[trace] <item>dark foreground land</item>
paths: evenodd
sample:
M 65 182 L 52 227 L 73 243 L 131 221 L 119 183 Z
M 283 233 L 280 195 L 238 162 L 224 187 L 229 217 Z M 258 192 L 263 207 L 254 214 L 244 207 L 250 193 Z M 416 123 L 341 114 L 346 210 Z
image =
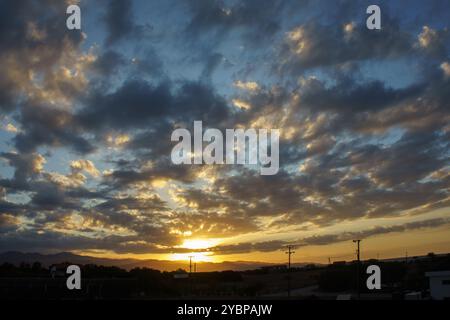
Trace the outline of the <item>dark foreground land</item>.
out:
M 301 268 L 269 267 L 247 271 L 201 272 L 190 274 L 183 270 L 166 272 L 145 268 L 135 268 L 129 271 L 116 267 L 87 264 L 81 266 L 81 290 L 67 290 L 65 267 L 70 265 L 70 261 L 44 268 L 40 262 L 18 264 L 3 263 L 0 267 L 0 299 L 143 299 L 285 299 L 289 297 L 297 299 L 334 299 L 341 294 L 355 294 L 357 286 L 357 262 L 344 262 L 323 266 L 308 265 Z M 425 272 L 443 270 L 450 270 L 450 254 L 440 255 L 429 254 L 428 256 L 395 261 L 379 261 L 375 260 L 360 262 L 360 289 L 362 299 L 403 299 L 405 294 L 412 291 L 421 293 L 426 299 L 428 292 L 428 280 L 425 276 Z M 375 293 L 364 290 L 367 277 L 365 270 L 371 264 L 378 264 L 382 271 L 382 289 Z

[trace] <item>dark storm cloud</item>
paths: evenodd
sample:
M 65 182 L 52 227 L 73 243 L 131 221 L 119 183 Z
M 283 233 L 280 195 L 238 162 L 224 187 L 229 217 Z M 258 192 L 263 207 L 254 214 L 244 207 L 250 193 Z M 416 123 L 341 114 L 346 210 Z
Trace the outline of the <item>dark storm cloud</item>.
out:
M 11 250 L 111 250 L 118 253 L 154 253 L 181 252 L 182 234 L 189 231 L 193 237 L 228 237 L 262 231 L 276 231 L 309 223 L 319 228 L 359 219 L 419 214 L 448 206 L 449 124 L 450 79 L 444 64 L 448 57 L 448 35 L 444 28 L 407 29 L 400 16 L 383 16 L 383 31 L 368 32 L 359 18 L 345 29 L 358 11 L 364 13 L 364 1 L 341 1 L 337 4 L 306 1 L 246 1 L 240 2 L 188 1 L 188 16 L 182 16 L 175 36 L 164 32 L 158 43 L 143 44 L 142 27 L 135 24 L 136 2 L 111 0 L 103 16 L 107 27 L 106 46 L 93 50 L 96 60 L 83 54 L 81 33 L 65 31 L 64 1 L 2 1 L 0 13 L 0 109 L 12 119 L 19 129 L 9 141 L 16 151 L 1 152 L 0 156 L 13 171 L 12 178 L 0 178 L 0 248 Z M 194 120 L 203 120 L 206 126 L 220 129 L 266 125 L 281 129 L 281 168 L 276 176 L 261 176 L 254 169 L 232 166 L 217 167 L 207 173 L 208 183 L 202 181 L 203 166 L 174 166 L 170 160 L 170 135 L 177 126 L 191 129 Z M 363 63 L 395 62 L 401 59 L 419 65 L 420 75 L 407 85 L 394 87 L 389 81 L 372 79 L 364 73 Z M 327 244 L 392 232 L 403 232 L 446 225 L 449 221 L 436 219 L 402 225 L 299 239 L 301 245 Z M 105 172 L 90 180 L 80 172 L 57 173 L 51 157 L 53 149 L 86 155 L 95 153 L 98 164 Z M 217 253 L 279 250 L 287 241 L 276 240 L 217 247 Z M 151 182 L 165 180 L 179 203 L 172 205 L 161 199 Z M 192 75 L 172 73 L 174 60 L 197 64 Z M 234 80 L 258 82 L 257 91 L 233 87 Z M 230 58 L 215 44 L 227 40 L 236 50 Z M 238 110 L 230 103 L 235 97 L 249 103 L 249 110 Z M 127 136 L 123 145 L 107 140 L 116 134 Z M 310 18 L 292 8 L 313 8 Z M 223 71 L 232 59 L 233 81 Z M 171 41 L 179 43 L 184 50 L 171 53 Z M 27 230 L 19 228 L 22 216 L 27 218 Z M 39 152 L 48 152 L 48 168 Z M 25 203 L 13 202 L 14 196 L 19 196 Z M 250 68 L 239 69 L 248 59 Z M 131 52 L 121 47 L 126 40 Z M 282 73 L 272 73 L 271 66 Z
M 419 229 L 423 229 L 432 228 L 443 226 L 449 224 L 450 220 L 447 218 L 435 218 L 437 219 L 432 219 L 408 223 L 402 225 L 386 226 L 388 227 L 381 226 L 377 226 L 373 228 L 364 230 L 359 232 L 346 232 L 332 235 L 316 236 L 301 239 L 299 245 L 327 245 L 333 243 L 345 241 L 349 241 L 356 238 L 363 239 L 371 237 L 395 232 L 400 232 L 411 231 Z
M 242 171 L 239 175 L 218 179 L 215 183 L 216 191 L 220 193 L 220 198 L 205 194 L 198 190 L 186 193 L 186 199 L 195 201 L 200 208 L 226 208 L 231 215 L 239 212 L 245 216 L 276 216 L 285 215 L 284 219 L 273 225 L 285 225 L 309 221 L 320 225 L 324 225 L 345 219 L 355 219 L 363 217 L 393 216 L 404 210 L 408 210 L 434 202 L 437 207 L 445 207 L 446 190 L 450 182 L 448 177 L 442 177 L 439 181 L 421 181 L 442 169 L 448 164 L 448 143 L 441 134 L 410 133 L 405 135 L 394 144 L 384 147 L 367 144 L 359 146 L 354 142 L 339 145 L 333 153 L 324 153 L 306 166 L 301 175 L 290 175 L 282 171 L 276 176 L 265 177 L 250 171 Z
M 82 135 L 82 130 L 74 123 L 72 113 L 68 111 L 60 109 L 38 105 L 25 106 L 21 109 L 22 113 L 18 116 L 18 120 L 25 129 L 14 138 L 17 149 L 22 152 L 27 153 L 35 151 L 40 146 L 48 146 L 59 147 L 64 146 L 71 147 L 79 153 L 84 154 L 94 151 L 95 147 L 86 139 Z
M 172 214 L 170 223 L 173 228 L 184 231 L 189 231 L 199 236 L 216 238 L 233 236 L 258 230 L 258 227 L 256 223 L 237 210 L 231 213 L 225 214 L 219 214 L 213 210 L 203 210 L 199 209 L 196 213 L 184 212 L 176 212 Z M 226 205 L 221 206 L 225 207 Z
M 385 226 L 378 226 L 358 232 L 344 232 L 337 234 L 328 234 L 308 237 L 290 241 L 282 241 L 278 240 L 252 243 L 241 243 L 233 245 L 224 245 L 211 248 L 212 251 L 218 254 L 232 254 L 252 252 L 256 251 L 263 252 L 269 252 L 282 250 L 284 246 L 293 245 L 297 247 L 313 245 L 323 246 L 351 240 L 356 238 L 361 239 L 397 232 L 401 232 L 440 227 L 450 224 L 450 219 L 446 218 L 435 218 L 426 220 L 384 227 Z
M 106 201 L 110 198 L 107 192 L 99 188 L 93 191 L 81 185 L 65 185 L 58 182 L 51 178 L 51 174 L 47 173 L 43 173 L 42 175 L 44 179 L 36 180 L 29 183 L 29 190 L 31 199 L 27 206 L 27 208 L 36 212 L 47 211 L 58 211 L 65 212 L 65 215 L 70 215 L 71 212 L 83 212 L 84 210 L 83 206 L 86 201 L 94 200 L 101 201 Z
M 379 131 L 398 126 L 404 127 L 410 131 L 419 132 L 428 132 L 438 131 L 447 125 L 449 117 L 447 102 L 450 97 L 450 79 L 441 79 L 442 75 L 435 75 L 428 78 L 429 84 L 421 96 L 414 100 L 406 100 L 405 103 L 391 107 L 374 114 L 358 115 L 354 122 L 354 129 L 360 131 Z
M 263 252 L 271 252 L 275 251 L 282 250 L 285 245 L 289 244 L 288 242 L 284 241 L 275 240 L 271 241 L 252 243 L 243 243 L 228 245 L 224 245 L 211 248 L 211 252 L 212 251 L 218 254 L 235 254 L 252 252 L 256 251 Z
M 113 44 L 123 39 L 127 38 L 131 36 L 136 36 L 141 31 L 140 27 L 135 24 L 135 20 L 133 12 L 133 1 L 123 0 L 109 0 L 107 6 L 107 10 L 105 15 L 104 20 L 106 24 L 108 32 L 106 43 L 109 45 Z
M 142 127 L 151 124 L 149 121 L 169 114 L 173 103 L 169 85 L 165 84 L 154 86 L 145 81 L 133 80 L 126 83 L 115 92 L 109 94 L 103 95 L 99 92 L 94 93 L 94 96 L 90 100 L 89 105 L 78 114 L 78 120 L 82 126 L 86 127 L 92 130 L 100 130 L 104 128 L 113 128 L 126 129 L 130 127 Z
M 346 152 L 339 143 L 341 137 L 350 133 L 360 136 L 349 145 L 349 150 L 354 151 L 358 145 L 364 145 L 382 158 L 381 154 L 390 148 L 380 148 L 368 142 L 370 138 L 381 137 L 394 128 L 406 130 L 405 139 L 409 135 L 420 141 L 420 135 L 424 139 L 429 139 L 426 143 L 416 146 L 409 144 L 401 149 L 396 156 L 399 160 L 403 157 L 400 153 L 412 154 L 414 158 L 425 157 L 430 154 L 426 163 L 433 162 L 438 166 L 443 166 L 448 159 L 448 155 L 444 152 L 445 140 L 444 131 L 449 119 L 449 115 L 446 106 L 448 100 L 449 84 L 449 79 L 443 77 L 442 70 L 435 66 L 431 66 L 427 74 L 427 78 L 418 83 L 402 88 L 391 88 L 379 81 L 366 81 L 361 83 L 355 75 L 355 80 L 348 73 L 337 72 L 331 85 L 315 78 L 307 79 L 294 91 L 300 97 L 294 102 L 292 109 L 288 109 L 290 116 L 287 125 L 295 126 L 302 123 L 312 122 L 313 126 L 306 126 L 286 142 L 282 141 L 280 147 L 282 164 L 296 163 L 303 159 L 325 153 L 329 153 L 323 160 L 333 158 L 333 154 L 338 155 Z M 291 99 L 288 95 L 280 101 L 285 104 L 290 103 Z M 361 158 L 370 163 L 370 155 Z M 374 167 L 382 162 L 371 162 Z M 403 167 L 399 172 L 408 170 Z M 298 147 L 292 146 L 294 142 Z M 302 147 L 308 145 L 308 149 Z
M 4 234 L 0 237 L 2 240 L 0 246 L 0 251 L 5 251 L 18 250 L 27 252 L 32 251 L 48 252 L 50 250 L 55 251 L 86 250 L 92 250 L 96 249 L 103 250 L 110 250 L 119 253 L 147 253 L 153 251 L 159 251 L 155 245 L 134 243 L 135 237 L 119 236 L 109 236 L 102 239 L 86 237 L 86 236 L 67 235 L 53 231 L 49 231 L 38 233 L 32 229 L 25 231 L 19 231 L 14 234 Z
M 15 214 L 19 213 L 23 213 L 23 211 L 24 207 L 22 206 L 8 201 L 0 200 L 0 212 L 2 213 Z
M 95 77 L 96 86 L 100 91 L 107 92 L 111 87 L 111 85 L 116 86 L 117 79 L 127 78 L 137 80 L 150 77 L 154 79 L 163 81 L 168 79 L 164 69 L 164 62 L 153 48 L 149 47 L 142 48 L 136 48 L 132 58 L 127 57 L 116 50 L 108 49 L 99 53 L 90 70 Z
M 195 119 L 204 121 L 211 126 L 220 126 L 222 121 L 226 121 L 230 114 L 227 101 L 221 96 L 217 94 L 213 88 L 207 85 L 196 82 L 188 82 L 183 83 L 176 97 L 176 112 L 175 117 L 187 122 L 191 122 Z
M 239 27 L 244 28 L 244 37 L 249 43 L 256 42 L 268 39 L 280 29 L 279 15 L 287 2 L 277 0 L 273 1 L 264 1 L 252 0 L 230 4 L 214 0 L 213 1 L 203 0 L 198 1 L 194 0 L 188 0 L 188 6 L 191 14 L 191 18 L 186 30 L 187 34 L 191 37 L 196 36 L 201 36 L 213 32 L 220 36 L 230 32 Z
M 396 21 L 384 19 L 382 32 L 375 32 L 368 29 L 361 25 L 354 25 L 346 31 L 343 24 L 351 21 L 343 21 L 338 25 L 325 26 L 314 22 L 306 23 L 295 28 L 288 33 L 285 45 L 281 49 L 279 60 L 284 62 L 278 67 L 283 71 L 299 75 L 304 71 L 310 68 L 319 67 L 324 67 L 354 61 L 360 61 L 368 59 L 389 59 L 398 58 L 412 53 L 414 47 L 415 39 L 401 28 Z
M 69 201 L 65 196 L 63 190 L 57 186 L 53 184 L 42 184 L 37 191 L 33 196 L 30 202 L 33 206 L 40 210 L 53 210 L 57 208 L 68 209 L 79 209 L 79 203 L 74 201 Z
M 171 179 L 189 184 L 194 182 L 196 177 L 196 168 L 192 166 L 181 166 L 173 165 L 168 157 L 163 157 L 150 168 L 119 168 L 104 177 L 104 184 L 110 188 L 117 189 L 127 188 L 141 182 L 145 182 L 149 183 L 156 180 L 163 179 Z
M 132 76 L 137 74 L 145 76 L 149 76 L 155 79 L 160 79 L 164 80 L 169 78 L 166 72 L 165 67 L 165 62 L 163 58 L 158 54 L 157 50 L 151 47 L 146 47 L 144 48 L 139 48 L 136 51 L 135 56 L 132 60 L 133 67 L 131 68 L 130 73 Z
M 46 0 L 42 1 L 34 0 L 30 0 L 12 1 L 2 0 L 1 5 L 2 9 L 0 13 L 0 47 L 2 50 L 15 50 L 28 48 L 63 47 L 63 40 L 67 40 L 79 43 L 82 39 L 81 33 L 77 31 L 71 33 L 67 33 L 65 28 L 60 28 L 65 25 L 66 19 L 66 15 L 61 13 L 65 13 L 67 7 L 64 2 L 53 0 Z M 37 28 L 43 31 L 48 35 L 44 40 L 39 37 L 33 37 L 30 29 L 30 23 L 35 24 Z M 62 53 L 54 51 L 55 56 Z M 40 65 L 45 61 L 39 61 Z
M 2 1 L 2 9 L 0 15 L 0 63 L 2 71 L 0 78 L 0 109 L 7 111 L 16 111 L 15 116 L 24 129 L 14 138 L 17 149 L 23 153 L 33 153 L 39 146 L 46 145 L 54 146 L 66 144 L 83 153 L 89 152 L 94 149 L 79 134 L 73 127 L 62 128 L 62 123 L 67 124 L 70 114 L 56 106 L 48 107 L 48 101 L 44 97 L 57 100 L 61 98 L 70 99 L 75 98 L 80 92 L 79 82 L 73 79 L 64 78 L 59 64 L 63 62 L 81 44 L 83 37 L 80 31 L 66 32 L 65 27 L 66 19 L 64 2 L 58 1 Z
M 328 73 L 332 68 L 345 67 L 369 62 L 376 63 L 383 61 L 397 61 L 401 59 L 427 66 L 433 63 L 445 61 L 448 57 L 449 41 L 449 35 L 448 26 L 430 26 L 430 21 L 417 22 L 423 17 L 416 16 L 414 22 L 397 15 L 393 15 L 388 5 L 380 4 L 383 14 L 383 26 L 381 31 L 368 30 L 365 26 L 366 16 L 361 14 L 370 3 L 363 1 L 340 1 L 334 13 L 327 20 L 315 19 L 298 23 L 296 27 L 292 27 L 285 35 L 285 42 L 279 51 L 278 59 L 274 64 L 274 69 L 280 72 L 283 76 L 289 75 L 296 77 L 304 75 L 304 72 L 315 68 Z M 422 9 L 432 11 L 440 5 L 438 1 Z M 351 77 L 357 78 L 353 73 Z M 407 7 L 411 4 L 403 4 Z
M 6 153 L 5 152 L 0 154 L 0 157 L 6 160 L 10 166 L 15 169 L 13 179 L 19 184 L 24 184 L 31 178 L 39 174 L 41 170 L 40 166 L 42 165 L 43 159 L 40 155 L 36 154 L 30 154 Z
M 438 169 L 445 167 L 449 160 L 447 151 L 448 147 L 448 142 L 446 138 L 440 134 L 436 133 L 427 133 L 420 132 L 416 133 L 406 133 L 396 142 L 389 146 L 381 147 L 376 145 L 366 144 L 361 146 L 341 144 L 339 148 L 339 152 L 323 156 L 317 160 L 316 170 L 319 171 L 326 168 L 331 169 L 341 169 L 350 167 L 357 170 L 362 174 L 368 174 L 379 183 L 387 187 L 392 187 L 401 184 L 407 185 L 419 181 Z
M 15 233 L 2 233 L 0 236 L 0 251 L 19 251 L 28 252 L 32 251 L 45 252 L 80 250 L 106 250 L 120 254 L 125 254 L 129 253 L 138 254 L 159 253 L 163 254 L 176 253 L 189 253 L 197 250 L 189 250 L 182 248 L 167 246 L 169 247 L 162 247 L 156 244 L 149 242 L 143 242 L 142 236 L 117 236 L 113 235 L 102 238 L 94 238 L 86 236 L 76 235 L 69 235 L 51 231 L 42 232 L 38 233 L 34 230 L 22 230 Z M 0 230 L 13 230 L 11 226 L 7 225 L 8 221 L 5 217 L 5 223 L 0 225 Z M 0 222 L 3 220 L 0 214 Z M 170 241 L 165 242 L 170 245 Z
M 38 72 L 44 71 L 51 66 L 60 58 L 68 45 L 77 46 L 82 40 L 81 32 L 77 31 L 69 33 L 64 30 L 66 16 L 60 12 L 65 12 L 66 8 L 63 1 L 36 1 L 32 0 L 24 1 L 10 1 L 2 0 L 0 4 L 0 66 L 2 70 L 0 77 L 0 111 L 13 111 L 22 92 L 23 82 L 27 80 L 28 70 L 34 70 Z
M 226 206 L 227 208 L 234 207 L 235 209 L 239 209 L 239 203 L 234 199 L 229 199 L 228 197 L 215 193 L 206 193 L 201 190 L 196 189 L 192 188 L 187 190 L 180 195 L 187 200 L 193 202 L 197 204 L 199 210 L 203 210 L 216 209 L 222 206 Z
M 141 152 L 137 160 L 137 162 L 145 161 L 150 158 L 154 158 L 163 157 L 171 153 L 172 146 L 171 144 L 159 143 L 159 140 L 164 141 L 170 141 L 172 132 L 174 128 L 168 119 L 163 119 L 157 123 L 153 123 L 152 127 L 144 131 L 135 134 L 126 145 L 126 150 Z M 122 169 L 125 168 L 130 168 L 131 164 L 129 161 L 125 163 L 118 163 L 118 167 Z M 135 167 L 140 165 L 139 163 L 135 163 Z
M 92 66 L 93 70 L 97 71 L 102 75 L 109 76 L 117 71 L 125 62 L 125 58 L 119 53 L 113 50 L 108 50 L 100 55 Z
M 426 88 L 423 84 L 415 85 L 402 89 L 395 89 L 386 87 L 384 83 L 380 81 L 369 82 L 362 84 L 356 84 L 349 81 L 338 82 L 335 86 L 329 87 L 319 81 L 312 80 L 303 88 L 305 92 L 302 94 L 301 107 L 309 107 L 313 112 L 330 111 L 342 113 L 374 112 L 420 96 Z
M 386 150 L 382 150 L 376 155 L 379 165 L 375 168 L 373 177 L 386 186 L 391 187 L 400 184 L 406 184 L 421 180 L 433 172 L 448 164 L 448 155 L 445 154 L 448 149 L 448 141 L 442 140 L 440 136 L 434 133 L 429 134 L 419 133 L 405 135 L 401 140 Z M 407 171 L 405 167 L 406 163 L 409 166 Z M 368 172 L 372 171 L 368 168 L 366 168 Z
M 2 234 L 0 238 L 8 242 L 9 250 L 24 250 L 27 245 L 28 249 L 44 250 L 49 247 L 51 241 L 59 241 L 57 248 L 61 250 L 88 249 L 97 249 L 110 250 L 120 253 L 130 252 L 137 253 L 143 253 L 151 251 L 164 252 L 156 248 L 156 244 L 163 243 L 169 246 L 174 246 L 180 243 L 177 237 L 169 232 L 170 220 L 165 219 L 163 213 L 166 209 L 164 203 L 158 198 L 139 199 L 131 197 L 120 199 L 109 199 L 92 208 L 79 208 L 75 199 L 69 197 L 65 189 L 47 182 L 39 182 L 38 192 L 34 195 L 29 205 L 15 205 L 6 201 L 0 201 L 0 208 L 5 211 L 0 216 L 4 221 L 4 226 L 8 225 L 8 230 L 13 231 L 18 222 L 11 219 L 19 213 L 35 219 L 31 225 L 32 230 L 18 232 L 14 234 Z M 77 235 L 70 235 L 63 231 L 50 231 L 54 228 L 61 230 L 70 230 L 71 226 L 67 224 L 73 212 L 79 213 L 87 227 L 77 228 Z M 101 227 L 112 232 L 117 228 L 125 228 L 134 234 L 130 236 L 105 235 L 100 238 L 92 238 L 92 232 L 96 232 L 94 227 Z M 129 210 L 134 210 L 140 214 L 131 214 Z M 32 211 L 40 214 L 33 216 Z
M 223 55 L 219 53 L 213 53 L 207 58 L 206 63 L 202 72 L 201 77 L 204 81 L 211 81 L 211 77 L 216 68 L 217 68 L 224 59 Z
M 0 107 L 2 111 L 9 111 L 13 110 L 16 103 L 14 91 L 16 89 L 14 83 L 5 77 L 4 73 L 0 74 Z
M 113 93 L 105 94 L 94 92 L 90 98 L 87 106 L 76 115 L 78 124 L 94 132 L 109 128 L 115 128 L 119 130 L 126 130 L 132 128 L 143 128 L 158 125 L 157 121 L 172 120 L 182 120 L 190 124 L 189 119 L 206 120 L 210 123 L 217 123 L 227 118 L 228 108 L 225 100 L 213 92 L 212 88 L 197 82 L 185 82 L 178 86 L 165 82 L 155 85 L 143 80 L 132 80 L 125 83 Z
M 239 201 L 240 210 L 245 211 L 246 215 L 253 216 L 277 215 L 294 210 L 301 205 L 302 190 L 294 186 L 299 182 L 297 177 L 290 176 L 287 172 L 283 171 L 273 176 L 262 176 L 254 172 L 242 171 L 239 175 L 227 178 L 219 178 L 215 183 L 216 187 L 225 191 L 228 197 Z
M 152 198 L 145 199 L 141 199 L 130 197 L 126 198 L 114 199 L 110 199 L 94 207 L 97 209 L 100 211 L 113 213 L 114 212 L 119 212 L 123 210 L 158 211 L 165 211 L 167 208 L 164 202 L 154 195 Z

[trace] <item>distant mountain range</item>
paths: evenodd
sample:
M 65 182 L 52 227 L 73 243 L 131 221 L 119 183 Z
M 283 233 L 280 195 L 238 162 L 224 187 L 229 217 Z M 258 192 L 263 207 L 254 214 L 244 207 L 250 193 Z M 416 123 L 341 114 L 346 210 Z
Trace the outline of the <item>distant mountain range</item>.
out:
M 11 252 L 0 253 L 0 264 L 7 262 L 18 266 L 21 262 L 28 263 L 40 262 L 43 266 L 47 267 L 53 264 L 67 262 L 75 264 L 93 264 L 107 266 L 114 266 L 129 270 L 136 267 L 145 267 L 165 271 L 173 271 L 180 268 L 185 270 L 189 269 L 189 261 L 176 261 L 148 259 L 144 260 L 136 259 L 118 259 L 102 258 L 78 255 L 67 252 L 52 254 L 29 253 L 15 252 Z M 197 272 L 221 271 L 228 270 L 240 271 L 256 269 L 261 267 L 275 265 L 269 263 L 246 261 L 237 261 L 229 262 L 225 261 L 220 263 L 204 262 L 197 262 Z M 305 264 L 297 264 L 294 266 L 300 266 Z

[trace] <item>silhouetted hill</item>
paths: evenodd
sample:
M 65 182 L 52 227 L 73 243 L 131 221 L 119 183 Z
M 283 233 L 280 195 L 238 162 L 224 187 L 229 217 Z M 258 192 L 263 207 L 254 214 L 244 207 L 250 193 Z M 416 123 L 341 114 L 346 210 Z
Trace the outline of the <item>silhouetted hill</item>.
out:
M 63 252 L 54 254 L 24 253 L 20 252 L 10 251 L 11 252 L 0 253 L 0 263 L 8 262 L 17 265 L 23 262 L 26 263 L 40 262 L 43 266 L 48 266 L 52 264 L 66 262 L 70 262 L 76 264 L 95 264 L 109 266 L 115 265 L 116 266 L 121 266 L 128 263 L 132 263 L 136 260 L 132 259 L 111 259 L 101 258 L 86 256 L 77 255 L 69 252 Z
M 114 259 L 77 255 L 69 252 L 65 252 L 54 254 L 26 253 L 10 251 L 0 254 L 0 264 L 7 262 L 18 266 L 21 262 L 28 263 L 40 262 L 43 266 L 47 266 L 58 263 L 67 262 L 75 264 L 93 264 L 107 266 L 115 266 L 129 270 L 138 267 L 145 267 L 165 271 L 172 271 L 180 268 L 187 270 L 189 269 L 189 263 L 186 261 L 175 261 L 148 259 L 144 260 L 136 259 Z M 202 272 L 231 270 L 240 271 L 256 269 L 265 266 L 270 266 L 270 263 L 246 261 L 237 261 L 229 262 L 225 261 L 220 263 L 202 262 L 197 262 L 197 271 Z

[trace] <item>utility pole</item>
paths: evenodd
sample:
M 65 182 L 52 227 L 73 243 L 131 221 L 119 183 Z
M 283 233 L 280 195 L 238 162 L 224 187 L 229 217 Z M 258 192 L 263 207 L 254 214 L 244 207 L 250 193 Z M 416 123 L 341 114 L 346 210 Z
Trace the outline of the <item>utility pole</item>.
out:
M 288 250 L 286 253 L 287 255 L 288 253 L 288 269 L 290 269 L 291 265 L 291 256 L 294 252 L 295 254 L 295 251 L 292 251 L 293 247 L 294 246 L 289 245 L 287 246 Z
M 189 277 L 188 281 L 189 285 L 189 294 L 192 295 L 193 289 L 193 285 L 192 280 L 193 282 L 192 275 L 192 258 L 194 258 L 195 257 L 191 255 L 190 257 L 189 255 Z
M 192 258 L 195 256 L 189 256 L 189 263 L 190 261 L 189 268 L 189 274 L 193 273 L 192 272 Z
M 408 262 L 408 251 L 406 250 L 405 257 L 405 261 L 407 265 Z
M 331 265 L 331 257 L 328 257 L 328 264 Z
M 357 244 L 357 281 L 356 288 L 357 286 L 357 295 L 359 300 L 360 298 L 360 242 L 363 240 L 359 239 L 354 240 L 352 241 Z
M 290 281 L 291 281 L 290 277 L 291 261 L 291 255 L 296 252 L 291 250 L 294 248 L 290 245 L 287 246 L 288 249 L 289 250 L 284 253 L 288 254 L 288 280 L 288 297 L 290 297 L 291 285 Z

